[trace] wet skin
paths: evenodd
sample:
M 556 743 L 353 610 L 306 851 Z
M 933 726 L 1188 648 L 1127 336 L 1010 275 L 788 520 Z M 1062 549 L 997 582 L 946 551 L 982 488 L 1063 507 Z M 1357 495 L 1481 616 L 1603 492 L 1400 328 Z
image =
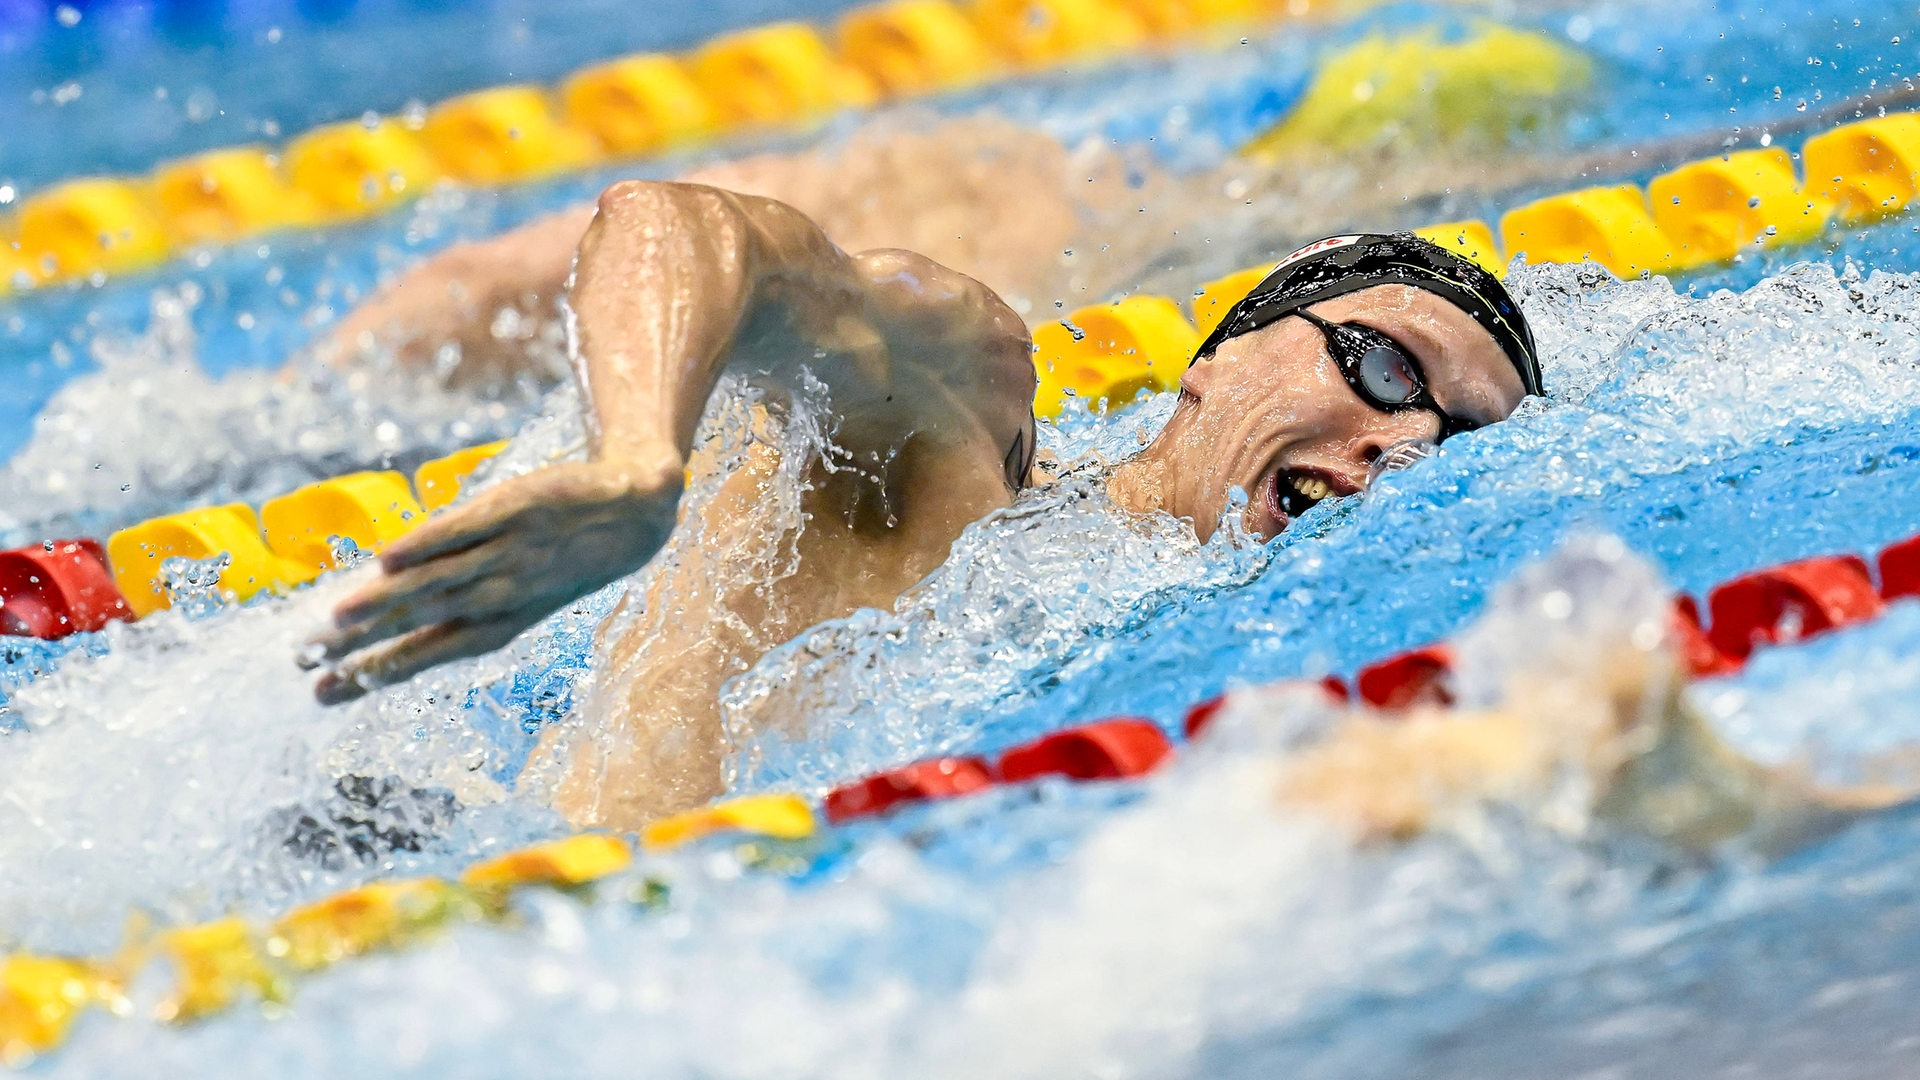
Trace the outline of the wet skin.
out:
M 859 469 L 816 467 L 803 499 L 797 565 L 777 581 L 715 587 L 707 571 L 727 550 L 690 549 L 659 569 L 659 595 L 702 597 L 698 605 L 644 620 L 600 647 L 628 685 L 608 709 L 591 777 L 574 781 L 568 812 L 578 820 L 624 825 L 697 802 L 720 791 L 719 685 L 804 628 L 871 606 L 887 606 L 940 564 L 965 526 L 1008 504 L 1031 460 L 1031 342 L 1019 317 L 982 284 L 909 251 L 846 254 L 792 207 L 696 185 L 626 182 L 604 193 L 565 283 L 514 278 L 551 272 L 556 259 L 530 257 L 528 234 L 503 239 L 498 262 L 469 249 L 464 272 L 513 279 L 468 282 L 471 295 L 567 291 L 590 442 L 590 461 L 551 466 L 499 485 L 435 517 L 381 554 L 381 575 L 344 601 L 317 645 L 333 666 L 316 684 L 322 701 L 346 701 L 441 663 L 494 650 L 556 609 L 645 565 L 681 529 L 746 541 L 761 522 L 768 462 L 748 461 L 698 521 L 679 520 L 681 485 L 699 418 L 720 375 L 733 370 L 769 390 L 773 407 L 810 379 L 826 385 L 838 446 Z M 1289 318 L 1229 343 L 1185 374 L 1180 401 L 1164 430 L 1141 454 L 1115 467 L 1108 490 L 1123 510 L 1170 513 L 1210 536 L 1238 487 L 1251 495 L 1244 526 L 1266 538 L 1288 525 L 1275 481 L 1307 482 L 1314 491 L 1350 493 L 1363 486 L 1370 462 L 1397 441 L 1436 436 L 1439 420 L 1428 412 L 1380 412 L 1360 398 L 1335 367 L 1318 329 Z M 1410 287 L 1386 284 L 1315 306 L 1325 319 L 1366 323 L 1413 350 L 1439 404 L 1452 415 L 1483 423 L 1502 419 L 1521 398 L 1520 382 L 1491 336 L 1442 299 Z
M 1383 412 L 1362 399 L 1341 375 L 1319 330 L 1303 319 L 1287 318 L 1228 341 L 1186 370 L 1176 410 L 1150 446 L 1116 470 L 1110 489 L 1119 503 L 1137 511 L 1158 509 L 1191 522 L 1204 540 L 1222 518 L 1235 487 L 1248 494 L 1244 528 L 1263 539 L 1276 536 L 1291 522 L 1279 503 L 1289 477 L 1316 478 L 1339 496 L 1362 490 L 1372 463 L 1397 442 L 1438 437 L 1440 418 L 1423 410 Z M 1450 415 L 1484 425 L 1507 417 L 1525 394 L 1522 382 L 1493 337 L 1461 310 L 1433 294 L 1405 285 L 1387 283 L 1313 305 L 1309 310 L 1330 321 L 1359 323 L 1387 334 L 1414 354 L 1438 404 Z

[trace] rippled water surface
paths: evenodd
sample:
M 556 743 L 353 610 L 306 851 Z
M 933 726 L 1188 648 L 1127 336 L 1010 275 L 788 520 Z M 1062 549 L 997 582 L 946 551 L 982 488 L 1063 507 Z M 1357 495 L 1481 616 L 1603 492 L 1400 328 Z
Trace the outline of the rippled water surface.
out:
M 1345 673 L 1394 650 L 1452 637 L 1468 697 L 1494 698 L 1511 678 L 1588 687 L 1606 653 L 1678 588 L 1698 593 L 1746 569 L 1812 554 L 1872 550 L 1920 530 L 1920 288 L 1905 218 L 1691 279 L 1618 282 L 1591 267 L 1517 268 L 1509 279 L 1534 319 L 1551 395 L 1358 497 L 1323 504 L 1270 546 L 1119 514 L 1104 500 L 1100 465 L 1132 451 L 1172 402 L 1042 428 L 1044 444 L 1081 468 L 968 531 L 946 566 L 897 605 L 817 628 L 728 685 L 734 788 L 808 791 L 931 752 L 986 752 L 1067 724 L 1123 712 L 1175 725 L 1192 701 L 1238 687 L 1218 737 L 1146 784 L 1010 789 L 854 826 L 760 866 L 721 842 L 646 861 L 590 899 L 529 896 L 522 926 L 466 928 L 408 953 L 357 959 L 304 983 L 283 1017 L 245 1008 L 188 1029 L 90 1016 L 44 1075 L 1362 1077 L 1889 1076 L 1920 1067 L 1909 1005 L 1920 968 L 1920 820 L 1894 812 L 1783 861 L 1694 860 L 1593 827 L 1577 808 L 1490 804 L 1405 847 L 1360 849 L 1274 796 L 1290 745 L 1330 721 L 1312 693 L 1245 690 L 1303 674 Z M 562 830 L 519 778 L 536 730 L 578 721 L 594 677 L 590 637 L 622 586 L 584 600 L 502 650 L 334 711 L 318 708 L 292 656 L 352 573 L 298 593 L 192 618 L 175 611 L 62 644 L 11 643 L 0 654 L 0 942 L 37 949 L 103 951 L 117 944 L 130 909 L 181 922 L 236 910 L 258 915 L 372 877 L 453 872 L 478 856 Z M 95 291 L 42 294 L 0 309 L 6 354 L 34 422 L 0 475 L 0 539 L 54 527 L 92 533 L 188 503 L 272 495 L 306 479 L 518 433 L 493 477 L 580 452 L 575 400 L 538 382 L 453 395 L 405 373 L 272 367 L 387 269 L 455 236 L 479 234 L 592 190 L 588 180 L 502 195 L 441 195 L 397 220 L 236 252 Z M 1743 673 L 1689 691 L 1723 734 L 1754 755 L 1843 777 L 1920 739 L 1920 606 L 1903 600 L 1875 622 L 1802 646 L 1763 651 Z M 1735 76 L 1676 88 L 1624 83 L 1618 108 L 1565 146 L 1617 141 L 1631 116 L 1749 109 L 1789 122 L 1797 103 L 1776 82 L 1838 94 L 1904 73 L 1890 41 L 1910 11 L 1678 5 L 1674 71 Z M 1069 135 L 1106 128 L 1089 85 L 1126 89 L 1140 116 L 1253 78 L 1232 61 L 1081 77 L 1000 101 Z M 1624 67 L 1662 46 L 1634 4 L 1554 9 L 1554 30 Z M 1244 231 L 1281 243 L 1313 222 L 1282 221 L 1275 203 Z M 1165 237 L 1166 260 L 1202 266 L 1211 240 Z M 1765 28 L 1776 17 L 1818 43 L 1816 66 Z M 671 885 L 665 907 L 633 900 L 642 877 Z M 708 436 L 725 443 L 739 408 L 716 412 Z M 1272 86 L 1305 78 L 1299 62 L 1262 75 Z

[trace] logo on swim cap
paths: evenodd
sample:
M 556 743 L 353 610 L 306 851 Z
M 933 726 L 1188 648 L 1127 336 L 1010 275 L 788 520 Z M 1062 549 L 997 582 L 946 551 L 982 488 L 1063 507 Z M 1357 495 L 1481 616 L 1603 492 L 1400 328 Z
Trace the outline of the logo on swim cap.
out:
M 1295 251 L 1279 262 L 1270 273 L 1278 271 L 1304 259 L 1330 250 L 1355 244 L 1368 237 L 1362 235 L 1344 235 L 1324 238 Z

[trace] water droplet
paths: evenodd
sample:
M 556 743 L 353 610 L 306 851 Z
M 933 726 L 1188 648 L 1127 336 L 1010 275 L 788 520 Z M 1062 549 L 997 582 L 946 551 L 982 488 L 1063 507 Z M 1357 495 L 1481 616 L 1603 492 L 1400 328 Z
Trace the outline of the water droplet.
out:
M 363 550 L 353 538 L 342 535 L 330 535 L 327 539 L 329 550 L 335 565 L 340 568 L 348 568 L 361 564 L 372 556 L 371 552 Z
M 223 552 L 208 558 L 196 560 L 181 556 L 170 557 L 161 563 L 159 584 L 174 608 L 189 618 L 205 617 L 220 607 L 219 579 L 232 562 L 230 554 Z

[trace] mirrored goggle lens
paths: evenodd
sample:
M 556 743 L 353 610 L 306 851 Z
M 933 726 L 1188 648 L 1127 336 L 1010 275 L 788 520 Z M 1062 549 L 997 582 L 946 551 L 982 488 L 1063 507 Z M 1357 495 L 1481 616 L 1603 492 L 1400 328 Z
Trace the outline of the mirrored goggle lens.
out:
M 1398 405 L 1410 402 L 1419 394 L 1421 387 L 1418 376 L 1409 361 L 1398 349 L 1385 345 L 1374 345 L 1363 354 L 1358 365 L 1358 371 L 1363 385 L 1374 399 L 1382 404 Z

